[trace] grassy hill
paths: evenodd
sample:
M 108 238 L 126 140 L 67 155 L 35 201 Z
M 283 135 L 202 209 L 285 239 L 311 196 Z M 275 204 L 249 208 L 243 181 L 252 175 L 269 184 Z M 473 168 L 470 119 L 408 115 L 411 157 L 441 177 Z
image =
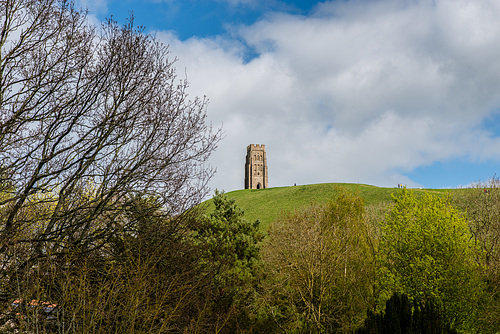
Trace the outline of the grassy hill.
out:
M 266 231 L 271 222 L 275 220 L 281 213 L 287 212 L 307 206 L 313 203 L 324 203 L 331 199 L 335 191 L 336 187 L 343 187 L 359 194 L 365 201 L 365 205 L 371 205 L 391 201 L 391 194 L 398 191 L 398 188 L 385 188 L 361 184 L 337 183 L 327 183 L 323 184 L 318 184 L 295 186 L 270 188 L 257 190 L 239 190 L 226 193 L 229 198 L 235 199 L 237 205 L 244 210 L 246 219 L 253 221 L 257 219 L 261 220 L 261 230 Z M 430 192 L 443 194 L 448 190 L 415 189 L 419 193 Z M 212 205 L 209 210 L 214 207 L 209 199 L 208 205 Z

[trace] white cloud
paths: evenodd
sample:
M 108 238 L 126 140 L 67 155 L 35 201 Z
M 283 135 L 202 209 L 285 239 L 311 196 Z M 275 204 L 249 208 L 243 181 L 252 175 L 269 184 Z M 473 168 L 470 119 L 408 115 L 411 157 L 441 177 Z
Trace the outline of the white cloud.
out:
M 186 67 L 192 95 L 206 95 L 210 98 L 209 115 L 215 126 L 224 123 L 226 137 L 211 161 L 219 170 L 211 186 L 231 190 L 242 188 L 244 157 L 248 143 L 266 144 L 271 186 L 323 182 L 361 182 L 385 186 L 401 183 L 418 186 L 402 174 L 415 168 L 438 160 L 467 155 L 479 159 L 491 159 L 499 154 L 499 140 L 479 128 L 482 121 L 500 106 L 500 92 L 497 88 L 500 77 L 500 45 L 497 41 L 500 31 L 500 4 L 496 1 L 423 1 L 325 2 L 318 6 L 310 17 L 274 14 L 261 21 L 234 31 L 242 42 L 258 50 L 259 56 L 248 62 L 244 61 L 245 46 L 236 40 L 210 39 L 192 39 L 182 42 L 170 33 L 158 33 L 159 38 L 171 44 L 172 53 L 179 57 L 178 67 L 181 75 Z

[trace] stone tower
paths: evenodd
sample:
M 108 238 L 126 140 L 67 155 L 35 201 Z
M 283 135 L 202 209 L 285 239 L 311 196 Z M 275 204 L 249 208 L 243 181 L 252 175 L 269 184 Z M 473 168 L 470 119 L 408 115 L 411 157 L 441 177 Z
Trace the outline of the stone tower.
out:
M 265 145 L 256 145 L 252 144 L 247 147 L 247 151 L 245 167 L 245 189 L 261 189 L 268 188 L 268 171 L 266 155 L 265 149 Z

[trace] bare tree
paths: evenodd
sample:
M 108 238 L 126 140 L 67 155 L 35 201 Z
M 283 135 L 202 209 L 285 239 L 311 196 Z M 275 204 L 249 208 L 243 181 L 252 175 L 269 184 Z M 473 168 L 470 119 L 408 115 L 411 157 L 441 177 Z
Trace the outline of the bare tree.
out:
M 313 205 L 281 217 L 270 226 L 268 239 L 263 248 L 262 255 L 270 274 L 268 283 L 274 281 L 264 301 L 277 324 L 281 325 L 284 332 L 352 332 L 363 320 L 367 308 L 373 304 L 374 264 L 374 251 L 372 247 L 371 232 L 364 219 L 364 206 L 362 198 L 339 187 L 328 205 Z M 288 310 L 289 315 L 284 322 L 281 313 L 275 313 L 275 309 Z
M 481 301 L 482 305 L 480 320 L 483 332 L 496 332 L 500 331 L 500 323 L 498 320 L 498 311 L 500 308 L 500 178 L 494 177 L 484 182 L 478 182 L 473 184 L 467 188 L 458 190 L 453 193 L 454 197 L 454 204 L 464 211 L 469 221 L 469 228 L 473 239 L 476 245 L 480 247 L 481 251 L 476 253 L 476 260 L 483 265 L 482 274 L 487 286 L 486 291 Z
M 220 130 L 214 130 L 206 121 L 206 98 L 189 99 L 186 91 L 187 81 L 178 79 L 174 67 L 175 59 L 169 58 L 169 49 L 139 28 L 134 28 L 132 19 L 123 28 L 110 19 L 100 30 L 88 24 L 85 12 L 75 9 L 73 3 L 62 0 L 0 0 L 0 174 L 3 193 L 0 202 L 2 209 L 0 224 L 0 253 L 5 254 L 13 247 L 23 244 L 34 244 L 32 257 L 65 252 L 66 248 L 94 249 L 101 246 L 123 221 L 123 213 L 136 197 L 152 197 L 163 206 L 165 214 L 176 214 L 198 203 L 206 193 L 206 184 L 214 171 L 204 165 L 220 139 Z

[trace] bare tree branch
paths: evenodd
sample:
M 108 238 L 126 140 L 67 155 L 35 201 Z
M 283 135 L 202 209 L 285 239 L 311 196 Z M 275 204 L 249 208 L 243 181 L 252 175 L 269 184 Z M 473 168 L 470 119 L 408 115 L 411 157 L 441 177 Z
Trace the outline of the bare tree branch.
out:
M 133 18 L 123 28 L 110 19 L 99 32 L 87 23 L 85 12 L 76 10 L 71 2 L 55 0 L 0 0 L 1 21 L 0 42 L 0 173 L 4 195 L 0 200 L 4 210 L 0 224 L 0 252 L 4 252 L 14 243 L 49 243 L 52 251 L 63 251 L 68 243 L 99 247 L 118 226 L 118 220 L 134 198 L 142 196 L 152 197 L 160 202 L 166 214 L 177 214 L 197 204 L 206 193 L 206 183 L 214 171 L 204 165 L 220 139 L 220 130 L 213 130 L 206 122 L 206 98 L 187 99 L 187 81 L 178 79 L 167 47 L 133 26 Z M 28 226 L 37 226 L 37 233 L 26 236 L 22 230 Z

